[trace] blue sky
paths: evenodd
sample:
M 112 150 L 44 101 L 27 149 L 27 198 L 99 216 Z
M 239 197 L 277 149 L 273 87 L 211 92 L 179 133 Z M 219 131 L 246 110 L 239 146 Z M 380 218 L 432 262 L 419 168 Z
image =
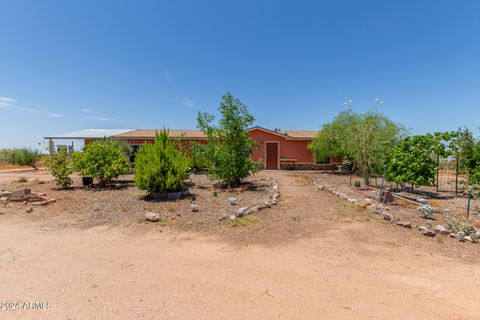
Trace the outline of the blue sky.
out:
M 376 108 L 417 133 L 454 129 L 462 125 L 476 130 L 480 116 L 480 1 L 361 1 L 357 0 L 345 1 L 104 1 L 0 0 L 0 147 L 33 146 L 42 141 L 42 137 L 87 128 L 124 129 L 169 127 L 173 129 L 195 128 L 198 110 L 215 112 L 222 95 L 228 90 L 242 100 L 257 119 L 256 124 L 269 128 L 294 129 L 317 129 L 345 107 L 344 102 L 351 98 L 353 110 L 361 111 Z M 385 103 L 377 105 L 374 101 L 378 96 Z

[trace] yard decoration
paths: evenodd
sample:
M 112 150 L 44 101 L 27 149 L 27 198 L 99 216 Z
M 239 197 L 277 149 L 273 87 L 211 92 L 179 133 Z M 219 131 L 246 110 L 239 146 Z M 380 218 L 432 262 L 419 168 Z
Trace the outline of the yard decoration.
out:
M 16 149 L 12 150 L 10 154 L 10 158 L 9 162 L 15 165 L 26 166 L 30 166 L 34 169 L 36 170 L 38 169 L 36 165 L 39 160 L 41 159 L 42 155 L 38 150 L 36 150 L 28 148 L 22 148 L 20 149 Z
M 166 199 L 167 193 L 182 192 L 185 186 L 185 180 L 187 179 L 191 164 L 190 158 L 180 149 L 176 145 L 170 138 L 167 130 L 162 130 L 156 135 L 154 144 L 145 144 L 137 151 L 135 159 L 135 184 L 138 188 L 149 191 L 150 196 L 154 196 L 161 194 L 165 194 Z
M 309 146 L 313 153 L 316 160 L 319 161 L 334 154 L 343 158 L 343 163 L 353 171 L 357 171 L 364 179 L 365 186 L 369 186 L 370 178 L 374 175 L 382 175 L 384 166 L 393 149 L 402 139 L 405 135 L 406 130 L 403 125 L 395 123 L 386 116 L 376 111 L 370 111 L 364 114 L 355 113 L 350 109 L 342 112 L 335 117 L 332 122 L 324 125 L 319 133 L 314 139 Z
M 250 153 L 255 144 L 253 140 L 248 136 L 247 131 L 252 125 L 254 121 L 254 117 L 249 113 L 246 106 L 239 100 L 234 98 L 229 91 L 222 99 L 219 109 L 221 117 L 217 125 L 212 124 L 215 118 L 213 115 L 206 113 L 199 113 L 197 118 L 198 122 L 198 127 L 206 133 L 208 143 L 205 148 L 205 154 L 208 164 L 208 174 L 209 178 L 221 181 L 226 186 L 230 188 L 238 187 L 246 176 L 259 170 L 259 165 L 251 159 Z
M 130 168 L 129 160 L 120 146 L 115 141 L 105 140 L 97 141 L 85 145 L 82 151 L 73 153 L 72 155 L 75 171 L 80 173 L 83 177 L 91 177 L 98 180 L 100 186 L 104 187 L 114 178 L 129 172 Z

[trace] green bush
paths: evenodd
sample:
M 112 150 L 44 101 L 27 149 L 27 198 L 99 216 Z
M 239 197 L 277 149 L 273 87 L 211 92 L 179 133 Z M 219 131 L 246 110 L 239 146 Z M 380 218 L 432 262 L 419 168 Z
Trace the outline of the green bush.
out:
M 153 144 L 145 144 L 137 151 L 135 159 L 135 184 L 139 189 L 147 190 L 150 194 L 155 193 L 175 192 L 184 189 L 184 182 L 188 177 L 188 172 L 190 171 L 191 159 L 169 138 L 169 134 L 167 130 L 163 130 L 158 133 Z
M 36 165 L 39 160 L 41 159 L 42 155 L 38 150 L 34 150 L 29 148 L 23 148 L 21 149 L 15 149 L 11 152 L 10 159 L 10 163 L 14 164 L 15 165 L 26 166 L 30 166 L 34 168 L 35 170 L 38 169 Z
M 203 144 L 198 143 L 194 143 L 190 146 L 189 151 L 190 157 L 192 161 L 192 168 L 195 172 L 196 171 L 208 168 L 209 164 L 208 162 L 208 158 L 206 156 L 206 146 Z
M 49 157 L 48 162 L 49 168 L 51 173 L 55 180 L 56 185 L 62 188 L 68 188 L 73 182 L 70 176 L 74 171 L 73 166 L 70 159 L 65 152 L 59 152 Z
M 72 155 L 75 171 L 79 173 L 83 176 L 87 176 L 97 179 L 100 185 L 104 186 L 110 182 L 114 178 L 122 174 L 129 172 L 130 166 L 129 159 L 117 142 L 105 140 L 106 141 L 98 141 L 85 145 L 82 151 L 73 153 Z

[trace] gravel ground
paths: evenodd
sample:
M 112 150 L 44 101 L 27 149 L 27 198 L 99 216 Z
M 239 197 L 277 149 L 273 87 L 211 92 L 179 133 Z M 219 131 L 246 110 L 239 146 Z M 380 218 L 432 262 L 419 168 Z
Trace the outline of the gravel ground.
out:
M 17 179 L 8 181 L 2 188 L 13 191 L 29 187 L 33 192 L 46 193 L 48 198 L 53 198 L 57 200 L 55 204 L 43 207 L 33 207 L 34 211 L 30 215 L 30 219 L 39 220 L 58 217 L 60 225 L 74 224 L 83 228 L 87 228 L 103 224 L 118 225 L 146 224 L 145 217 L 145 212 L 155 212 L 160 214 L 162 220 L 156 225 L 173 227 L 184 230 L 208 232 L 211 228 L 215 233 L 220 229 L 231 228 L 229 216 L 234 214 L 238 208 L 257 206 L 268 200 L 273 192 L 273 180 L 256 176 L 250 177 L 238 189 L 222 189 L 207 179 L 204 174 L 191 175 L 189 183 L 190 195 L 179 201 L 151 201 L 146 199 L 147 193 L 133 186 L 133 176 L 129 175 L 123 176 L 114 182 L 119 188 L 100 190 L 85 190 L 80 187 L 80 177 L 74 177 L 75 186 L 67 190 L 56 190 L 53 182 L 46 172 L 39 172 L 26 174 L 27 182 L 18 182 L 18 177 L 24 173 L 16 174 Z M 26 205 L 12 202 L 3 211 L 9 214 L 25 214 Z M 192 203 L 198 204 L 199 212 L 192 212 L 191 207 Z M 231 205 L 228 199 L 232 197 L 237 199 L 236 205 Z M 222 221 L 223 216 L 229 218 Z
M 350 187 L 350 177 L 345 175 L 323 174 L 313 174 L 312 180 L 331 189 L 334 189 L 344 194 L 349 198 L 358 200 L 360 202 L 367 198 L 373 200 L 373 204 L 378 203 L 378 190 L 368 190 L 353 188 Z M 440 224 L 446 227 L 448 222 L 453 219 L 462 220 L 467 219 L 465 204 L 467 199 L 459 196 L 455 197 L 452 196 L 445 199 L 427 199 L 428 203 L 437 209 L 437 211 L 431 220 L 432 228 Z M 386 206 L 390 213 L 399 218 L 399 220 L 411 222 L 413 228 L 429 224 L 428 220 L 421 217 L 418 206 L 405 200 L 397 199 L 394 204 L 390 204 Z M 474 213 L 478 212 L 477 201 L 471 201 L 471 218 L 475 219 Z M 356 180 L 363 181 L 361 177 L 353 176 L 352 183 Z

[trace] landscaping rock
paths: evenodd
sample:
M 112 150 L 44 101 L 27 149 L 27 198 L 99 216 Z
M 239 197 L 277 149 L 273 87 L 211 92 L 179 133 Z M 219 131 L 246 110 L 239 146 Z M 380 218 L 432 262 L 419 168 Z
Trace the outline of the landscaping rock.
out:
M 267 208 L 271 208 L 272 204 L 270 200 L 269 202 L 268 200 L 264 202 L 264 206 Z
M 237 217 L 235 215 L 231 215 L 229 216 L 230 220 L 235 220 Z
M 245 215 L 248 209 L 248 207 L 242 207 L 240 208 L 236 211 L 236 212 L 235 216 L 237 217 L 241 217 Z
M 48 204 L 52 204 L 56 203 L 56 199 L 54 198 L 47 200 Z
M 150 212 L 146 212 L 145 216 L 145 220 L 151 222 L 156 222 L 160 221 L 160 214 L 158 213 Z
M 32 202 L 32 206 L 45 206 L 49 204 L 48 201 L 35 201 L 37 202 Z
M 421 204 L 428 204 L 428 200 L 423 198 L 417 198 L 416 201 L 417 202 Z
M 464 236 L 463 239 L 470 242 L 473 242 L 473 240 L 471 236 Z
M 28 214 L 29 213 L 33 212 L 33 208 L 29 206 L 25 208 L 25 210 Z
M 437 227 L 436 225 L 433 231 L 438 234 L 445 235 L 451 234 L 450 233 L 450 231 L 448 229 L 441 225 L 437 225 Z
M 229 197 L 231 198 L 228 198 L 228 200 L 231 206 L 232 205 L 236 205 L 237 203 L 237 198 L 233 197 Z
M 434 237 L 436 234 L 435 232 L 431 230 L 424 226 L 420 226 L 418 229 L 422 234 L 422 235 L 430 237 Z
M 7 198 L 11 197 L 11 192 L 4 190 L 0 192 L 0 198 L 6 197 Z
M 403 221 L 398 221 L 396 224 L 403 227 L 407 228 L 411 228 L 411 222 Z
M 30 198 L 31 193 L 31 189 L 23 189 L 16 191 L 12 192 L 10 196 L 10 200 L 16 202 L 21 202 L 26 200 L 29 198 Z
M 198 204 L 191 204 L 190 207 L 191 211 L 194 212 L 198 212 L 199 208 Z
M 246 215 L 258 212 L 260 211 L 259 207 L 254 206 L 247 210 Z
M 383 219 L 388 221 L 392 221 L 393 220 L 393 216 L 391 214 L 384 212 L 383 214 L 382 212 Z

